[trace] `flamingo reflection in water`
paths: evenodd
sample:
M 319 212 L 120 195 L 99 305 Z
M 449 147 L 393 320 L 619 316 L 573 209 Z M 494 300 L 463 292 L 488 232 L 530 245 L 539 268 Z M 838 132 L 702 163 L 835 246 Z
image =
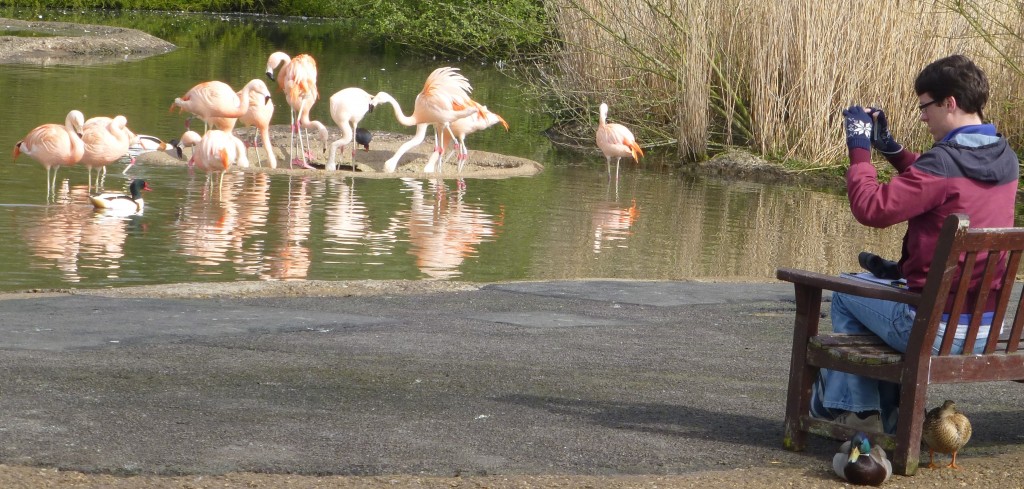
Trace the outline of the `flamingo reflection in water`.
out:
M 609 243 L 624 240 L 632 234 L 631 228 L 639 216 L 639 211 L 635 199 L 633 199 L 630 207 L 624 208 L 614 202 L 599 202 L 592 214 L 593 237 L 593 253 L 600 254 L 607 241 Z
M 32 215 L 31 219 L 19 224 L 23 239 L 31 250 L 33 255 L 46 261 L 46 269 L 55 265 L 65 282 L 77 283 L 89 278 L 84 276 L 83 270 L 88 270 L 90 274 L 100 275 L 108 279 L 117 279 L 121 266 L 121 261 L 125 255 L 125 242 L 140 221 L 136 216 L 121 216 L 95 212 L 90 205 L 62 205 L 45 207 L 43 216 Z M 60 199 L 69 202 L 88 202 L 89 190 L 86 185 L 72 187 L 66 184 L 57 190 Z
M 325 246 L 324 253 L 338 255 L 353 255 L 363 252 L 358 248 L 362 243 L 364 239 L 368 239 L 371 247 L 369 254 L 375 255 L 390 251 L 393 246 L 394 241 L 393 237 L 382 241 L 388 244 L 383 250 L 374 245 L 373 235 L 370 231 L 370 224 L 366 206 L 355 190 L 354 179 L 352 185 L 345 183 L 344 179 L 330 178 L 327 181 L 328 193 L 324 201 L 324 236 Z
M 497 238 L 497 229 L 501 227 L 501 217 L 497 221 L 479 207 L 464 202 L 464 185 L 459 185 L 460 191 L 452 192 L 440 179 L 429 182 L 429 191 L 423 188 L 423 181 L 403 178 L 404 185 L 411 191 L 411 206 L 406 218 L 410 244 L 410 251 L 416 258 L 417 267 L 431 279 L 450 279 L 461 274 L 458 269 L 466 258 L 476 256 L 478 244 Z
M 266 251 L 270 261 L 266 262 L 261 273 L 261 279 L 306 279 L 311 264 L 310 251 L 308 245 L 311 229 L 311 213 L 313 199 L 323 197 L 311 195 L 311 182 L 309 177 L 299 177 L 289 176 L 289 190 L 286 205 L 275 206 L 274 212 L 279 213 L 276 223 L 284 228 L 281 234 L 281 241 Z

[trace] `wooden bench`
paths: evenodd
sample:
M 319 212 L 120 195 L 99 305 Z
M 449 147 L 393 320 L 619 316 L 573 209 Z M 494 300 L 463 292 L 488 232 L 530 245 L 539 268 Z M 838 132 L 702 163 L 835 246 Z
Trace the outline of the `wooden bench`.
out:
M 780 268 L 776 277 L 795 284 L 796 312 L 785 423 L 784 447 L 798 452 L 805 448 L 808 433 L 839 439 L 850 438 L 854 431 L 840 424 L 810 417 L 809 410 L 812 384 L 822 367 L 900 384 L 900 405 L 896 434 L 870 433 L 872 440 L 891 451 L 894 472 L 905 475 L 915 474 L 919 464 L 922 428 L 929 384 L 993 381 L 1021 381 L 1024 377 L 1024 355 L 1021 351 L 1021 338 L 1024 327 L 1024 302 L 1019 298 L 1011 301 L 1012 289 L 1024 247 L 1024 228 L 969 229 L 968 216 L 953 214 L 945 221 L 925 286 L 920 293 L 850 278 L 830 276 L 808 271 Z M 819 334 L 819 323 L 823 290 L 906 303 L 916 307 L 916 317 L 905 354 L 892 349 L 874 335 Z M 973 313 L 964 345 L 973 345 L 978 335 L 982 313 L 990 292 L 986 286 L 974 293 L 969 290 L 970 278 L 976 267 L 984 267 L 983 284 L 997 281 L 1003 285 L 997 295 L 993 332 L 1003 323 L 1012 304 L 1012 322 L 1007 321 L 1002 335 L 991 334 L 982 354 L 970 354 L 971 347 L 965 347 L 966 354 L 950 354 L 954 334 L 944 334 L 939 354 L 932 355 L 932 348 L 944 308 L 951 293 L 955 294 L 950 317 L 958 317 L 962 313 Z M 997 272 L 1000 259 L 1005 259 L 1006 271 L 1001 277 Z M 965 304 L 977 304 L 972 310 L 965 310 Z M 947 331 L 957 330 L 951 323 Z M 959 276 L 960 267 L 966 272 Z

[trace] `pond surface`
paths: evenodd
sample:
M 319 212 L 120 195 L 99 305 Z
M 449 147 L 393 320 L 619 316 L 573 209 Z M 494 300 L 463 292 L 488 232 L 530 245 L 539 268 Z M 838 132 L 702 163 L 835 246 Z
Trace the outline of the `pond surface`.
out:
M 135 27 L 179 45 L 176 51 L 139 61 L 91 66 L 7 65 L 0 70 L 0 101 L 7 110 L 0 129 L 2 147 L 10 148 L 36 125 L 61 122 L 71 108 L 93 116 L 125 114 L 133 131 L 169 139 L 182 134 L 184 117 L 167 111 L 172 101 L 199 82 L 216 79 L 237 87 L 262 75 L 270 52 L 309 53 L 318 61 L 321 98 L 310 116 L 332 126 L 326 101 L 336 90 L 357 85 L 372 93 L 384 89 L 408 107 L 434 67 L 458 66 L 474 85 L 474 98 L 508 120 L 510 132 L 494 129 L 471 135 L 471 148 L 530 158 L 546 166 L 537 176 L 504 179 L 416 180 L 227 173 L 220 196 L 211 192 L 202 173 L 192 174 L 185 167 L 135 166 L 128 175 L 146 179 L 154 190 L 145 194 L 146 208 L 142 215 L 122 217 L 95 213 L 89 203 L 85 168 L 61 169 L 55 203 L 46 203 L 45 170 L 26 156 L 0 166 L 0 290 L 76 287 L 103 287 L 200 281 L 406 279 L 489 281 L 580 278 L 773 280 L 776 267 L 792 266 L 832 273 L 856 269 L 856 254 L 864 249 L 895 258 L 904 228 L 869 230 L 853 221 L 842 193 L 795 186 L 719 179 L 681 171 L 672 159 L 653 152 L 638 167 L 624 162 L 618 183 L 610 180 L 599 152 L 580 154 L 554 148 L 542 134 L 549 122 L 523 87 L 495 67 L 467 60 L 423 60 L 370 49 L 345 24 L 282 19 L 165 14 L 103 14 L 87 12 L 45 12 L 42 19 Z M 413 131 L 398 125 L 388 111 L 375 111 L 360 126 L 411 135 Z M 128 180 L 116 163 L 103 182 L 107 190 L 126 190 Z M 0 9 L 0 16 L 37 20 L 37 13 Z M 288 111 L 277 110 L 273 123 L 288 124 Z

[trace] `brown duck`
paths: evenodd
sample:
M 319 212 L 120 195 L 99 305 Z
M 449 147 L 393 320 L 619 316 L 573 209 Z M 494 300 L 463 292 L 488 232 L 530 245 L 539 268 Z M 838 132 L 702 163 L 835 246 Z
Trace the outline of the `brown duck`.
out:
M 946 400 L 942 406 L 935 408 L 928 412 L 925 418 L 922 430 L 922 438 L 929 448 L 929 468 L 936 468 L 933 459 L 934 453 L 949 453 L 952 457 L 949 467 L 956 469 L 961 468 L 956 465 L 957 452 L 969 441 L 972 434 L 972 428 L 969 419 L 957 410 L 954 401 Z

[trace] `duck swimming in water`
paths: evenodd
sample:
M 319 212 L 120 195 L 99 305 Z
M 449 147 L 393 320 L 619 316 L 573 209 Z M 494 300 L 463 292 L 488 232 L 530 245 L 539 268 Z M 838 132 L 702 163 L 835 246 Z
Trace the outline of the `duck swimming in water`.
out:
M 143 211 L 144 201 L 141 195 L 142 190 L 150 191 L 151 189 L 145 180 L 133 180 L 129 187 L 130 194 L 118 193 L 105 193 L 89 197 L 90 201 L 96 209 L 109 210 L 134 213 Z
M 884 450 L 879 446 L 872 446 L 866 434 L 857 432 L 852 439 L 843 443 L 840 448 L 839 452 L 834 455 L 832 465 L 834 472 L 840 477 L 853 484 L 879 486 L 890 478 L 892 471 L 892 464 L 887 458 Z

